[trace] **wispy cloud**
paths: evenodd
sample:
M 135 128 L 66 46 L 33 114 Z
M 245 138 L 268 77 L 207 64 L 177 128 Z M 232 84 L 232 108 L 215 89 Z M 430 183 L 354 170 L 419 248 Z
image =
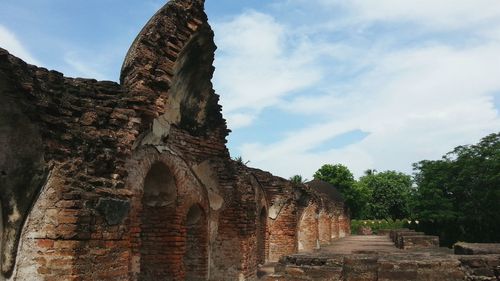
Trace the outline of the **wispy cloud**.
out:
M 67 75 L 87 78 L 91 78 L 100 80 L 108 78 L 104 74 L 97 70 L 99 66 L 92 65 L 92 62 L 82 60 L 81 57 L 71 52 L 67 52 L 64 57 L 64 61 L 70 68 L 67 73 Z
M 395 22 L 413 22 L 419 25 L 434 29 L 446 29 L 469 28 L 473 25 L 481 25 L 500 20 L 500 5 L 498 1 L 494 0 L 478 0 L 474 1 L 462 0 L 429 0 L 411 1 L 389 0 L 353 0 L 349 1 L 333 0 L 315 0 L 311 5 L 318 4 L 331 9 L 341 9 L 346 12 L 352 21 L 363 22 L 372 21 Z
M 15 34 L 8 29 L 4 26 L 0 24 L 0 47 L 1 47 L 9 51 L 13 55 L 18 57 L 31 64 L 40 65 L 39 61 L 36 59 L 34 57 L 20 41 Z
M 313 84 L 321 78 L 321 71 L 309 63 L 316 58 L 309 55 L 308 45 L 304 44 L 290 48 L 293 35 L 287 31 L 285 27 L 276 22 L 274 17 L 253 11 L 249 11 L 227 22 L 215 23 L 216 40 L 219 47 L 215 63 L 217 68 L 215 79 L 215 83 L 219 92 L 224 93 L 221 97 L 226 117 L 231 127 L 236 128 L 250 124 L 263 108 L 275 105 L 281 102 L 283 97 Z
M 274 143 L 248 142 L 240 145 L 241 154 L 255 166 L 261 167 L 283 176 L 301 174 L 308 177 L 323 164 L 337 162 L 346 164 L 358 175 L 368 168 L 400 170 L 411 173 L 411 163 L 424 159 L 436 159 L 457 145 L 475 142 L 484 135 L 500 130 L 500 119 L 494 96 L 500 89 L 500 32 L 500 4 L 496 1 L 419 1 L 411 3 L 397 0 L 359 1 L 315 0 L 315 4 L 321 4 L 317 14 L 329 9 L 340 9 L 346 13 L 332 20 L 326 17 L 301 19 L 302 23 L 288 20 L 284 22 L 259 13 L 246 13 L 227 25 L 228 29 L 218 31 L 227 33 L 231 42 L 220 41 L 220 46 L 234 50 L 227 58 L 238 64 L 219 64 L 216 86 L 227 83 L 221 92 L 228 97 L 222 101 L 227 113 L 236 115 L 250 108 L 258 109 L 266 106 L 301 115 L 316 116 L 318 121 L 302 129 L 287 132 L 288 137 Z M 361 131 L 370 133 L 360 141 L 341 147 L 324 148 L 332 139 L 352 131 Z M 260 32 L 270 36 L 244 35 L 247 26 L 238 20 L 254 18 Z M 294 90 L 283 88 L 274 89 L 272 85 L 294 85 L 296 78 L 308 73 L 318 74 Z M 292 76 L 269 75 L 264 69 L 281 63 Z M 311 9 L 311 1 L 291 0 L 283 4 L 298 8 Z M 401 25 L 397 32 L 382 29 L 380 25 Z M 264 72 L 263 79 L 256 79 L 248 74 Z M 250 125 L 259 115 L 253 115 L 244 125 Z M 303 22 L 315 23 L 309 32 Z M 235 24 L 243 28 L 237 32 L 230 33 Z M 301 60 L 293 55 L 305 54 L 307 59 Z M 288 64 L 289 59 L 300 61 L 300 64 Z M 265 81 L 256 87 L 251 81 Z M 295 31 L 298 35 L 290 36 L 288 31 Z M 235 101 L 229 97 L 235 92 Z M 411 39 L 411 34 L 419 35 Z M 284 55 L 288 60 L 280 60 Z
M 126 45 L 122 46 L 115 46 L 114 44 L 102 45 L 99 50 L 88 50 L 69 44 L 63 48 L 63 56 L 59 70 L 71 77 L 78 77 L 91 78 L 99 80 L 105 80 L 118 81 L 120 71 L 121 63 L 126 52 Z
M 492 45 L 461 51 L 437 47 L 423 50 L 406 51 L 381 57 L 374 70 L 363 75 L 344 99 L 336 100 L 335 95 L 323 97 L 317 100 L 313 97 L 302 96 L 293 101 L 286 107 L 290 110 L 297 110 L 305 114 L 314 114 L 321 117 L 332 116 L 333 121 L 321 124 L 316 124 L 298 131 L 290 132 L 289 137 L 277 143 L 265 144 L 256 143 L 243 145 L 242 149 L 245 159 L 250 159 L 254 165 L 262 166 L 282 175 L 301 173 L 308 176 L 324 163 L 335 162 L 342 162 L 349 165 L 358 176 L 367 168 L 404 170 L 409 173 L 411 163 L 422 159 L 437 158 L 455 146 L 477 140 L 488 133 L 500 130 L 500 120 L 492 98 L 493 93 L 500 88 L 500 81 L 496 78 L 500 73 L 500 60 L 494 55 L 500 51 L 500 45 Z M 356 128 L 371 133 L 360 142 L 339 149 L 335 148 L 325 151 L 311 152 L 311 147 L 316 147 L 341 134 Z

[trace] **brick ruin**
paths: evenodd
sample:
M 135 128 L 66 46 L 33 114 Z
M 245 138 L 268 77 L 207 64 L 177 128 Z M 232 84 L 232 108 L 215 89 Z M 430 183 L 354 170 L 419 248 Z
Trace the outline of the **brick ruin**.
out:
M 500 280 L 500 244 L 465 243 L 461 242 L 454 244 L 454 250 L 439 246 L 439 240 L 437 236 L 432 236 L 406 229 L 394 229 L 378 235 L 354 235 L 325 247 L 318 252 L 293 254 L 281 257 L 275 268 L 275 272 L 265 277 L 264 281 L 333 281 L 406 281 L 410 280 L 417 281 L 495 281 Z
M 0 180 L 1 280 L 255 280 L 258 265 L 301 251 L 310 251 L 350 233 L 347 207 L 341 202 L 304 184 L 297 184 L 263 171 L 251 168 L 231 159 L 225 143 L 229 132 L 211 82 L 215 47 L 202 0 L 172 0 L 155 14 L 134 41 L 124 61 L 119 83 L 67 77 L 56 71 L 29 65 L 0 48 Z

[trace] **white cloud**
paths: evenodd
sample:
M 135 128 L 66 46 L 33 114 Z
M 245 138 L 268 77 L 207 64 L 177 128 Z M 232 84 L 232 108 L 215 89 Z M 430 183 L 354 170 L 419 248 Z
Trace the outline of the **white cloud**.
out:
M 272 143 L 253 142 L 240 144 L 241 155 L 253 165 L 286 177 L 297 173 L 309 178 L 324 163 L 345 163 L 359 177 L 365 169 L 374 168 L 378 170 L 393 169 L 410 173 L 412 163 L 425 159 L 437 159 L 457 145 L 477 142 L 480 138 L 492 132 L 500 131 L 500 115 L 494 104 L 493 94 L 500 92 L 500 32 L 500 3 L 496 1 L 415 1 L 411 2 L 392 0 L 370 1 L 336 1 L 318 0 L 324 3 L 323 9 L 333 7 L 350 11 L 343 18 L 316 22 L 308 35 L 308 28 L 290 22 L 287 26 L 274 22 L 286 30 L 300 30 L 303 45 L 307 45 L 308 56 L 313 59 L 303 61 L 302 69 L 321 69 L 321 79 L 315 82 L 314 89 L 322 95 L 300 92 L 290 101 L 279 100 L 268 105 L 296 114 L 317 116 L 318 122 L 304 128 L 288 132 L 286 138 Z M 360 130 L 371 133 L 360 142 L 336 149 L 328 149 L 325 145 L 334 138 L 352 130 Z M 356 32 L 375 22 L 380 22 L 397 25 L 408 21 L 417 25 L 401 25 L 401 33 L 386 33 L 376 30 L 369 34 L 360 34 Z M 246 61 L 245 57 L 234 56 L 235 60 L 249 68 L 239 75 L 258 70 L 258 66 Z M 418 32 L 420 37 L 408 44 L 407 37 L 403 40 L 397 36 Z M 324 40 L 330 35 L 336 36 L 341 31 L 344 37 L 340 40 Z M 306 5 L 303 0 L 290 0 L 295 5 Z M 372 36 L 370 40 L 359 40 L 359 36 Z M 293 54 L 300 47 L 292 46 L 289 52 Z M 326 67 L 321 63 L 325 60 L 333 64 Z M 425 27 L 425 31 L 415 31 L 420 27 Z M 477 36 L 470 41 L 469 34 Z M 282 46 L 288 43 L 277 40 Z M 236 83 L 235 87 L 246 85 Z M 338 27 L 332 29 L 332 23 Z M 274 64 L 281 61 L 269 61 Z
M 321 70 L 314 67 L 311 63 L 315 58 L 311 56 L 305 40 L 300 40 L 299 45 L 289 49 L 290 35 L 285 28 L 268 15 L 251 11 L 243 14 L 227 22 L 215 23 L 216 42 L 219 47 L 215 64 L 217 68 L 214 82 L 217 92 L 224 93 L 221 97 L 221 102 L 230 127 L 235 128 L 249 125 L 262 109 L 280 103 L 283 97 L 313 84 L 321 78 Z M 244 115 L 234 113 L 242 110 L 253 113 Z
M 14 33 L 9 30 L 4 26 L 0 25 L 0 46 L 8 51 L 13 55 L 22 59 L 28 63 L 37 65 L 41 65 L 26 48 L 22 44 Z
M 334 121 L 324 124 L 315 124 L 310 127 L 291 133 L 287 139 L 271 144 L 246 144 L 242 146 L 242 157 L 251 160 L 252 165 L 264 167 L 282 176 L 289 176 L 298 173 L 308 177 L 323 164 L 335 162 L 347 164 L 358 177 L 367 168 L 375 168 L 379 170 L 392 169 L 411 172 L 411 163 L 421 160 L 437 158 L 458 145 L 477 142 L 481 136 L 500 130 L 500 119 L 493 103 L 492 94 L 500 89 L 500 59 L 497 55 L 500 51 L 500 43 L 492 43 L 468 49 L 457 49 L 439 46 L 393 52 L 381 53 L 372 70 L 362 75 L 356 83 L 344 97 L 339 99 L 335 93 L 319 98 L 302 96 L 283 107 L 296 112 L 314 114 L 321 117 L 332 116 Z M 311 152 L 311 148 L 317 147 L 326 141 L 353 129 L 359 129 L 371 133 L 363 141 L 346 147 L 318 152 Z
M 333 0 L 317 0 L 318 3 L 324 6 L 336 9 L 343 8 L 350 12 L 353 20 L 362 21 L 407 21 L 416 22 L 434 29 L 445 29 L 466 28 L 476 24 L 483 24 L 493 20 L 500 21 L 500 2 L 496 0 L 477 0 L 473 1 L 465 0 L 426 0 L 412 1 L 390 0 L 353 0 L 349 1 Z
M 77 76 L 98 79 L 110 79 L 109 75 L 104 74 L 99 70 L 104 69 L 108 69 L 109 58 L 110 54 L 115 55 L 111 51 L 104 54 L 84 56 L 84 52 L 76 51 L 76 47 L 75 50 L 66 52 L 63 56 L 64 64 L 56 65 L 56 69 L 63 72 L 66 76 Z M 45 66 L 36 59 L 34 57 L 20 41 L 14 33 L 9 30 L 4 26 L 0 25 L 0 46 L 8 51 L 15 56 L 22 59 L 28 63 L 40 66 Z
M 95 58 L 87 60 L 83 58 L 81 53 L 68 52 L 64 55 L 64 62 L 70 67 L 66 70 L 64 65 L 62 70 L 65 71 L 65 75 L 69 76 L 89 78 L 100 80 L 109 79 L 105 74 L 101 73 L 98 69 L 106 69 L 104 65 L 101 65 L 103 60 L 95 60 Z
M 256 117 L 255 114 L 235 113 L 230 113 L 225 115 L 225 118 L 230 121 L 228 121 L 229 125 L 229 128 L 234 128 L 232 129 L 238 128 L 245 127 L 249 125 L 253 122 Z

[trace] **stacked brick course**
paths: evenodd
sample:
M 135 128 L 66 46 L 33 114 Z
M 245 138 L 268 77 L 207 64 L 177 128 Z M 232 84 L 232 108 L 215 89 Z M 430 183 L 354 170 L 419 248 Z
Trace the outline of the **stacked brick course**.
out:
M 215 46 L 201 0 L 174 0 L 165 5 L 145 26 L 132 45 L 123 64 L 120 83 L 65 77 L 60 73 L 29 65 L 0 48 L 0 173 L 2 218 L 10 218 L 2 229 L 2 279 L 15 280 L 255 280 L 258 265 L 298 251 L 300 233 L 309 232 L 301 241 L 310 249 L 349 232 L 347 208 L 304 185 L 297 185 L 263 171 L 252 169 L 230 159 L 225 143 L 228 130 L 211 83 Z
M 285 281 L 313 280 L 318 281 L 336 280 L 343 281 L 403 281 L 412 280 L 419 281 L 440 280 L 447 281 L 470 280 L 498 280 L 500 276 L 498 269 L 500 265 L 500 255 L 455 256 L 443 254 L 423 253 L 414 254 L 408 253 L 384 253 L 383 255 L 373 254 L 354 254 L 325 256 L 305 255 L 293 255 L 282 258 L 276 268 L 276 274 L 267 277 L 266 281 Z
M 437 236 L 425 235 L 425 233 L 407 229 L 396 229 L 390 231 L 389 234 L 391 238 L 397 247 L 401 249 L 416 249 L 435 248 L 439 247 L 439 237 Z

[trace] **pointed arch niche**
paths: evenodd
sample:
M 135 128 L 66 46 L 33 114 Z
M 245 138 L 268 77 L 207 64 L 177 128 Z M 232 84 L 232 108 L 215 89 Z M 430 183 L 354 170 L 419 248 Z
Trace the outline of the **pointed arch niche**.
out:
M 315 205 L 311 204 L 304 210 L 301 218 L 299 222 L 297 239 L 298 237 L 298 251 L 301 252 L 307 251 L 311 251 L 319 247 L 319 238 L 318 219 L 319 215 L 317 209 Z
M 260 264 L 265 264 L 267 261 L 267 256 L 266 252 L 268 240 L 267 231 L 267 219 L 268 215 L 267 211 L 265 207 L 262 207 L 260 212 L 259 214 L 257 228 L 257 263 Z
M 208 224 L 207 215 L 202 206 L 193 199 L 189 198 L 181 198 L 179 190 L 188 190 L 185 183 L 178 185 L 179 181 L 169 167 L 160 161 L 152 164 L 145 177 L 141 204 L 142 206 L 139 216 L 140 224 L 139 243 L 140 268 L 137 280 L 207 280 L 208 266 Z M 186 200 L 195 202 L 190 206 L 182 205 Z

